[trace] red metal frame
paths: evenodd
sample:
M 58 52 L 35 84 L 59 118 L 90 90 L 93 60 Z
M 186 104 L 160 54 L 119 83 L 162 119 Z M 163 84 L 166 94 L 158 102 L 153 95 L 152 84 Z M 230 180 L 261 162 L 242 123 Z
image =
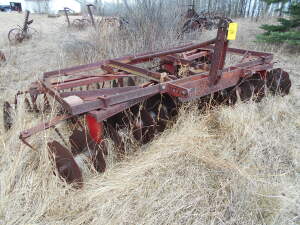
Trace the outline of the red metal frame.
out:
M 112 116 L 148 99 L 153 96 L 159 94 L 167 94 L 177 98 L 181 101 L 187 101 L 205 96 L 224 89 L 237 85 L 241 78 L 247 77 L 258 72 L 270 70 L 273 66 L 272 62 L 273 54 L 234 48 L 228 48 L 227 33 L 228 21 L 222 20 L 219 27 L 217 38 L 202 43 L 185 45 L 166 50 L 147 53 L 102 61 L 96 63 L 78 66 L 44 73 L 43 78 L 28 91 L 35 96 L 39 94 L 47 93 L 58 101 L 66 112 L 65 114 L 54 119 L 50 122 L 41 124 L 35 127 L 22 132 L 20 137 L 23 141 L 39 131 L 47 129 L 54 126 L 61 121 L 80 115 L 84 114 L 88 115 L 88 118 L 93 117 L 97 122 L 101 122 Z M 182 65 L 194 66 L 195 62 L 202 72 L 194 72 L 198 69 L 191 70 L 189 76 L 183 78 L 177 77 L 173 74 L 160 73 L 139 67 L 138 65 L 158 58 L 168 66 L 173 65 L 173 72 L 177 66 Z M 106 81 L 114 81 L 118 81 L 119 87 L 109 88 L 105 87 L 97 90 L 74 91 L 73 88 L 84 86 Z M 140 85 L 123 87 L 123 80 L 129 77 L 141 77 L 148 80 L 146 84 Z M 242 62 L 224 69 L 226 54 L 234 54 L 243 56 Z M 76 96 L 80 98 L 81 102 L 70 103 L 65 98 L 70 96 Z M 199 62 L 204 57 L 211 59 L 210 65 Z M 68 91 L 65 89 L 72 89 Z

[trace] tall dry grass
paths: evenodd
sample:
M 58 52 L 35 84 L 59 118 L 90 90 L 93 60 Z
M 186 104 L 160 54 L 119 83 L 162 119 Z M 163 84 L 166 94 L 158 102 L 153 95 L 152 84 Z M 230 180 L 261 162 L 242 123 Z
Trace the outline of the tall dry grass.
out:
M 291 55 L 282 49 L 258 45 L 253 42 L 255 34 L 259 32 L 256 24 L 246 20 L 239 20 L 240 30 L 237 41 L 231 44 L 237 47 L 273 51 L 279 66 L 288 71 L 293 81 L 293 86 L 290 95 L 283 98 L 269 96 L 260 103 L 239 103 L 233 107 L 219 107 L 201 114 L 192 103 L 182 108 L 177 122 L 147 145 L 138 148 L 137 152 L 121 162 L 110 162 L 108 170 L 102 175 L 88 169 L 84 171 L 84 189 L 74 190 L 54 176 L 45 143 L 48 139 L 57 139 L 53 131 L 43 132 L 32 139 L 37 150 L 33 151 L 19 142 L 18 135 L 20 131 L 48 118 L 49 114 L 39 116 L 27 114 L 21 104 L 15 115 L 16 123 L 12 130 L 5 134 L 1 127 L 0 141 L 1 145 L 0 164 L 0 224 L 233 224 L 300 224 L 299 138 L 300 134 L 299 99 L 299 55 Z M 6 98 L 11 98 L 17 89 L 23 89 L 45 71 L 120 55 L 174 45 L 183 40 L 170 40 L 175 34 L 171 32 L 146 48 L 143 44 L 147 36 L 137 36 L 133 34 L 118 38 L 113 35 L 120 32 L 98 33 L 89 29 L 79 32 L 66 30 L 62 18 L 51 19 L 43 16 L 33 15 L 35 21 L 33 26 L 40 30 L 40 35 L 18 46 L 7 46 L 4 34 L 16 21 L 22 20 L 23 15 L 13 14 L 0 14 L 1 49 L 7 55 L 8 61 L 0 69 L 1 88 L 2 92 L 0 103 Z M 204 39 L 214 35 L 212 31 L 201 35 L 188 35 L 184 40 L 193 39 Z

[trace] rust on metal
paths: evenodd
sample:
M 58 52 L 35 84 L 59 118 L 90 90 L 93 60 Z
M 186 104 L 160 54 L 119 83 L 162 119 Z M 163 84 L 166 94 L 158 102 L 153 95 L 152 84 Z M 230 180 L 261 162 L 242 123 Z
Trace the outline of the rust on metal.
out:
M 89 15 L 89 19 L 85 19 L 85 18 L 78 19 L 78 18 L 73 20 L 72 22 L 70 19 L 69 12 L 73 11 L 70 8 L 66 7 L 64 8 L 64 12 L 68 26 L 68 27 L 72 28 L 71 27 L 75 28 L 79 30 L 81 30 L 85 28 L 91 24 L 95 29 L 96 27 L 96 25 L 92 11 L 91 7 L 96 7 L 92 4 L 87 4 L 86 7 L 87 7 L 87 11 Z
M 273 55 L 269 53 L 233 48 L 228 48 L 227 31 L 230 20 L 221 18 L 216 38 L 200 43 L 192 43 L 168 49 L 127 56 L 74 67 L 46 72 L 41 79 L 33 83 L 27 91 L 17 93 L 15 100 L 15 107 L 21 94 L 31 97 L 25 97 L 25 102 L 33 112 L 41 113 L 39 98 L 40 95 L 45 105 L 49 105 L 49 96 L 58 104 L 60 114 L 59 114 L 48 122 L 39 124 L 34 127 L 21 132 L 20 139 L 27 145 L 32 148 L 28 141 L 31 136 L 50 128 L 56 128 L 59 123 L 66 121 L 72 124 L 75 120 L 79 128 L 73 128 L 70 136 L 64 140 L 62 133 L 56 132 L 63 140 L 65 146 L 52 141 L 48 145 L 51 152 L 57 155 L 56 163 L 60 176 L 68 182 L 82 181 L 80 170 L 74 163 L 73 157 L 82 154 L 88 155 L 93 167 L 100 172 L 104 172 L 106 168 L 106 158 L 109 154 L 107 147 L 107 138 L 113 141 L 116 151 L 117 160 L 124 158 L 126 154 L 124 139 L 120 132 L 124 130 L 132 135 L 138 144 L 144 144 L 153 140 L 156 134 L 163 131 L 176 117 L 178 113 L 178 107 L 185 102 L 197 99 L 204 104 L 211 104 L 209 99 L 214 98 L 214 102 L 232 104 L 239 100 L 245 101 L 251 99 L 259 101 L 264 97 L 266 89 L 275 94 L 285 95 L 289 93 L 291 83 L 288 73 L 279 68 L 273 69 Z M 12 125 L 12 114 L 13 108 L 9 102 L 4 104 L 3 112 L 6 129 L 10 129 Z M 229 66 L 224 65 L 228 54 L 240 56 L 242 59 Z M 158 61 L 159 66 L 148 69 L 145 64 Z M 68 160 L 57 160 L 65 155 Z M 85 124 L 79 122 L 84 116 Z M 183 74 L 182 70 L 186 70 Z
M 0 52 L 0 63 L 3 62 L 7 61 L 6 60 L 6 58 L 3 52 L 1 50 Z
M 30 29 L 35 32 L 36 32 L 34 29 L 29 27 L 29 25 L 33 23 L 33 20 L 29 20 L 30 11 L 26 10 L 25 12 L 25 16 L 23 26 L 19 26 L 16 28 L 11 29 L 8 34 L 8 38 L 11 44 L 15 44 L 23 42 L 24 39 L 30 39 L 32 35 L 33 34 L 29 32 L 30 30 L 28 29 Z
M 211 30 L 217 28 L 218 28 L 218 24 L 220 19 L 227 19 L 229 18 L 224 18 L 224 16 L 216 13 L 208 12 L 201 12 L 201 14 L 196 13 L 194 2 L 192 3 L 194 4 L 188 6 L 192 7 L 188 9 L 186 13 L 182 16 L 183 24 L 180 36 L 185 33 L 187 33 L 198 30 L 202 31 L 205 30 Z
M 284 71 L 280 68 L 276 68 L 278 69 L 271 70 L 268 74 L 267 79 L 267 85 L 273 94 L 274 93 L 280 93 L 284 95 L 290 94 L 289 93 L 289 91 L 291 87 L 291 81 L 290 81 L 288 73 Z
M 71 145 L 71 151 L 73 155 L 76 155 L 81 153 L 85 151 L 87 149 L 85 149 L 87 145 L 87 140 L 85 132 L 81 131 L 77 129 L 74 129 L 72 133 L 70 137 L 69 136 L 69 141 Z
M 67 149 L 58 142 L 57 141 L 53 141 L 48 143 L 49 150 L 50 152 L 50 156 L 53 156 L 53 159 L 55 163 L 58 173 L 61 178 L 65 179 L 67 183 L 72 184 L 73 184 L 78 188 L 82 187 L 83 183 L 83 181 L 82 174 L 80 169 L 75 161 L 73 156 L 69 150 Z
M 87 4 L 87 7 L 88 13 L 90 17 L 91 22 L 93 27 L 95 28 L 96 26 L 95 22 L 91 8 L 96 6 L 92 5 L 94 4 Z
M 108 123 L 107 127 L 108 133 L 108 134 L 111 138 L 115 145 L 115 146 L 117 153 L 116 153 L 118 160 L 122 159 L 125 155 L 125 145 L 121 137 L 118 133 L 116 129 L 110 124 Z
M 12 113 L 12 108 L 9 102 L 5 101 L 3 107 L 3 117 L 4 127 L 7 132 L 11 128 L 13 124 Z

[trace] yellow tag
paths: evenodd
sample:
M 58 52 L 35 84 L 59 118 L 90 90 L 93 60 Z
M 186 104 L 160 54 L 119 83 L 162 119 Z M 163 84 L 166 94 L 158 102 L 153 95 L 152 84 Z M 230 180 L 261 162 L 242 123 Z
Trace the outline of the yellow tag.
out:
M 236 39 L 236 35 L 238 27 L 238 24 L 236 23 L 230 23 L 229 25 L 227 37 L 227 40 L 234 40 Z

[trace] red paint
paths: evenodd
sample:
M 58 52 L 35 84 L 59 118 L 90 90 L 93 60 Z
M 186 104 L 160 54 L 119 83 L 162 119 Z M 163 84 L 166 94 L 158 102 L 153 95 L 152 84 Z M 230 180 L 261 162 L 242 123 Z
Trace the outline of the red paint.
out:
M 100 143 L 102 141 L 103 137 L 103 123 L 101 122 L 97 122 L 96 118 L 92 116 L 87 114 L 86 116 L 86 120 L 89 130 L 90 135 L 93 140 L 97 143 Z
M 165 64 L 163 65 L 163 69 L 164 69 L 170 73 L 173 74 L 176 72 L 175 66 L 172 64 Z

